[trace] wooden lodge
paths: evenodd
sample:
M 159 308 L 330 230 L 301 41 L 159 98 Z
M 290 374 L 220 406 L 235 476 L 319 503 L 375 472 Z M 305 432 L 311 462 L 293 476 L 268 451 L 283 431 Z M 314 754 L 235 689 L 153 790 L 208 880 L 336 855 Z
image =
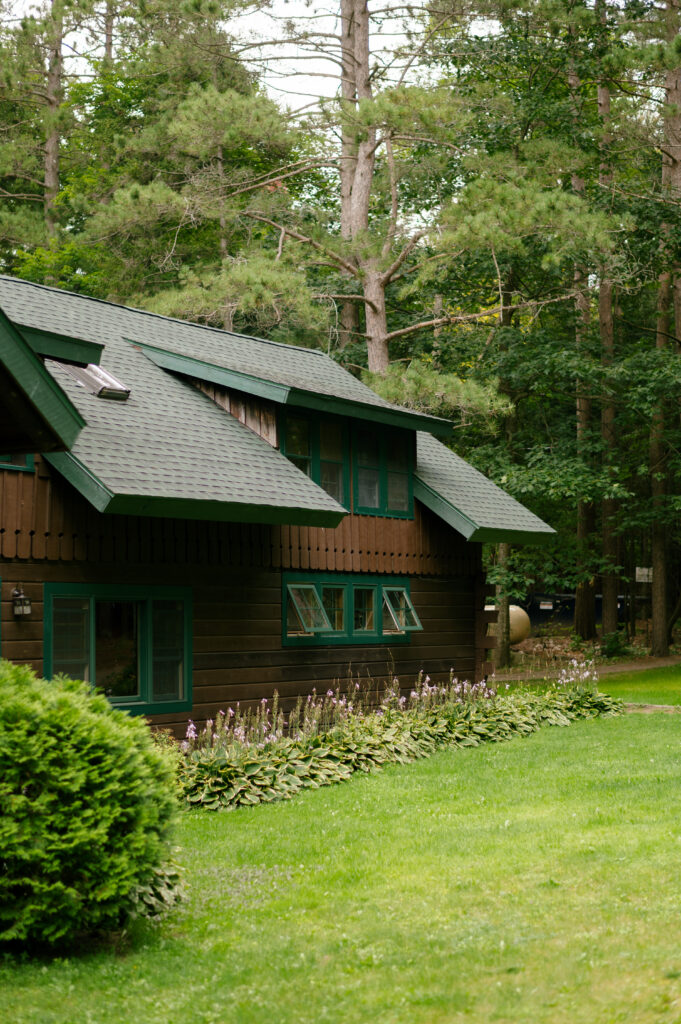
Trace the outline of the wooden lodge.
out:
M 278 693 L 284 700 L 333 687 L 351 675 L 381 679 L 394 672 L 408 690 L 421 669 L 438 682 L 451 674 L 476 680 L 490 672 L 488 624 L 481 556 L 482 542 L 538 543 L 553 539 L 553 530 L 435 439 L 452 431 L 448 422 L 388 404 L 321 352 L 254 339 L 0 276 L 0 452 L 0 655 L 50 677 L 59 672 L 90 680 L 119 706 L 181 731 L 189 716 L 199 721 L 228 706 Z

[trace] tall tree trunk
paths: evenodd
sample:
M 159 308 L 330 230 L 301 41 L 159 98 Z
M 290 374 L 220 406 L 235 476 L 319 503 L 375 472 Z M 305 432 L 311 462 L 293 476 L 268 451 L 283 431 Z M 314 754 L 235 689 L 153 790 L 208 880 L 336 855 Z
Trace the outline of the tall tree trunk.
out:
M 349 116 L 357 108 L 357 92 L 356 15 L 356 0 L 341 0 L 341 95 L 346 111 L 341 140 L 340 181 L 341 215 L 341 237 L 350 240 L 353 234 L 352 204 L 354 179 L 357 165 L 357 151 L 356 132 Z M 360 334 L 359 311 L 356 301 L 348 299 L 340 302 L 340 312 L 339 347 L 343 348 L 356 339 Z
M 370 371 L 376 373 L 385 373 L 389 364 L 388 348 L 385 340 L 387 333 L 387 319 L 385 299 L 385 288 L 382 272 L 375 266 L 369 264 L 365 269 L 363 284 L 363 293 L 365 298 L 366 320 L 366 335 L 368 354 L 368 366 Z
M 497 646 L 495 654 L 495 667 L 501 668 L 512 665 L 510 634 L 510 601 L 507 584 L 501 584 L 496 586 L 496 600 L 498 613 L 497 624 Z M 512 268 L 502 291 L 502 305 L 500 321 L 502 327 L 510 327 L 512 323 L 512 311 L 511 306 L 513 290 L 515 283 L 514 272 Z M 510 544 L 500 543 L 497 547 L 497 563 L 505 571 L 508 567 L 510 556 Z M 506 419 L 505 424 L 507 443 L 511 441 L 515 428 L 515 413 L 511 413 Z M 506 390 L 503 384 L 501 390 Z
M 340 183 L 341 187 L 341 237 L 350 241 L 366 236 L 369 226 L 369 209 L 374 173 L 377 133 L 374 127 L 364 128 L 359 141 L 356 116 L 361 100 L 372 100 L 370 53 L 370 20 L 367 0 L 341 0 L 341 42 L 342 64 L 341 94 L 345 110 L 341 143 Z M 357 265 L 357 274 L 365 301 L 365 315 L 369 368 L 373 372 L 384 373 L 388 366 L 387 323 L 385 303 L 385 283 L 373 258 L 360 259 L 355 256 L 353 260 Z M 342 301 L 340 341 L 341 348 L 359 335 L 359 310 L 353 301 Z
M 653 411 L 650 438 L 650 466 L 653 521 L 651 536 L 652 551 L 651 560 L 653 572 L 651 654 L 663 657 L 669 653 L 667 622 L 667 561 L 665 409 L 661 398 Z M 664 123 L 664 138 L 661 179 L 663 190 L 677 202 L 681 196 L 681 66 L 666 71 L 665 86 L 666 99 Z M 674 328 L 677 344 L 681 330 L 681 312 L 679 298 L 681 275 L 676 245 L 672 248 L 669 241 L 669 229 L 663 226 L 662 243 L 667 259 L 659 281 L 656 347 L 659 351 L 667 346 L 670 333 L 672 302 L 674 306 L 675 320 Z M 680 0 L 667 0 L 665 12 L 667 42 L 672 45 L 678 37 Z
M 584 640 L 593 639 L 596 635 L 595 608 L 595 585 L 593 577 L 579 579 L 576 590 L 574 630 Z M 575 334 L 577 350 L 582 350 L 586 347 L 590 323 L 590 306 L 587 285 L 587 273 L 585 267 L 577 266 L 574 271 L 574 281 L 576 293 L 576 319 Z M 595 512 L 593 502 L 579 499 L 577 509 L 577 530 L 578 566 L 582 574 L 588 571 L 590 562 L 588 551 L 595 528 Z M 576 406 L 576 431 L 578 452 L 586 458 L 586 447 L 591 427 L 592 402 L 580 380 L 577 385 Z
M 584 574 L 589 570 L 588 548 L 595 528 L 595 514 L 592 502 L 580 499 L 577 506 L 577 525 L 578 567 L 581 576 L 576 589 L 574 630 L 583 640 L 590 640 L 596 635 L 595 614 L 595 586 L 593 578 L 583 579 Z M 590 298 L 588 290 L 588 269 L 582 265 L 575 265 L 573 275 L 575 294 L 575 341 L 578 352 L 583 352 L 587 347 L 590 325 Z M 585 458 L 585 450 L 591 425 L 591 400 L 581 381 L 577 381 L 576 393 L 576 433 L 578 453 Z M 570 71 L 569 86 L 572 97 L 575 126 L 577 127 L 580 115 L 578 97 L 580 82 L 576 72 Z M 585 187 L 584 179 L 576 173 L 572 175 L 572 190 L 579 195 L 583 195 Z
M 619 577 L 616 567 L 618 560 L 618 540 L 615 531 L 617 504 L 613 498 L 604 498 L 601 505 L 602 527 L 602 551 L 605 568 L 602 575 L 602 636 L 616 632 L 618 625 L 618 601 Z M 599 290 L 599 326 L 602 365 L 606 368 L 612 365 L 614 356 L 613 285 L 602 269 Z M 613 178 L 610 154 L 612 140 L 611 127 L 611 99 L 609 84 L 602 80 L 598 86 L 598 109 L 603 132 L 599 181 L 604 190 L 610 187 Z M 603 461 L 606 471 L 612 466 L 615 449 L 615 404 L 607 393 L 601 405 L 601 436 L 603 447 Z M 607 32 L 607 13 L 606 0 L 596 0 L 604 37 Z
M 115 5 L 114 0 L 107 0 L 104 15 L 104 59 L 107 65 L 111 65 L 113 58 L 113 42 L 115 18 Z
M 59 177 L 60 167 L 59 158 L 60 138 L 59 109 L 62 101 L 64 16 L 62 6 L 62 0 L 53 0 L 49 16 L 50 32 L 47 62 L 44 161 L 44 215 L 47 237 L 51 240 L 57 236 L 58 223 L 55 208 L 55 202 L 59 189 Z

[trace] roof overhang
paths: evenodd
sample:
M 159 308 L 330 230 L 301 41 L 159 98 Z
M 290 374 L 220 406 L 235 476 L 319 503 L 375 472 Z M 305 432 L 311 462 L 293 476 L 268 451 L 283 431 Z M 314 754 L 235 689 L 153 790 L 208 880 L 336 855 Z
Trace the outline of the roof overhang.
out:
M 521 530 L 503 527 L 495 527 L 477 524 L 458 507 L 415 475 L 414 482 L 414 496 L 466 539 L 471 542 L 492 543 L 505 543 L 523 545 L 545 545 L 553 543 L 556 537 L 555 531 L 544 524 L 545 529 L 530 530 Z
M 209 521 L 301 525 L 335 528 L 347 513 L 343 510 L 315 509 L 291 506 L 282 506 L 165 496 L 118 493 L 112 490 L 78 459 L 71 453 L 56 453 L 46 456 L 50 463 L 100 512 L 105 513 Z
M 100 365 L 104 344 L 74 338 L 56 333 L 19 324 L 17 327 L 22 336 L 36 354 L 63 362 L 83 366 L 91 364 Z
M 133 340 L 125 339 L 145 354 L 156 365 L 165 370 L 266 399 L 278 404 L 310 409 L 413 430 L 423 430 L 449 437 L 453 429 L 450 421 L 420 413 L 356 401 L 289 386 L 230 369 Z
M 23 335 L 0 309 L 0 390 L 3 400 L 3 416 L 0 425 L 0 450 L 9 454 L 29 452 L 55 452 L 70 448 L 85 425 L 85 420 L 50 374 Z

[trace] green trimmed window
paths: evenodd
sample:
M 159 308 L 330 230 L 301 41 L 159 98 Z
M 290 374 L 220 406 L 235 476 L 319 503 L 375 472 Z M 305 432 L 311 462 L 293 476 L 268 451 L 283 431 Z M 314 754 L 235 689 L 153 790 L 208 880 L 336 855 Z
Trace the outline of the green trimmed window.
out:
M 410 633 L 423 628 L 410 598 L 408 581 L 392 577 L 350 576 L 339 574 L 304 574 L 284 573 L 283 578 L 283 640 L 286 645 L 306 644 L 333 645 L 405 642 L 409 640 Z
M 280 446 L 283 454 L 341 504 L 350 510 L 352 485 L 352 510 L 357 513 L 400 518 L 413 518 L 413 470 L 415 458 L 415 434 L 411 431 L 384 427 L 380 425 L 355 423 L 351 432 L 348 423 L 336 417 L 318 417 L 302 413 L 285 412 L 280 419 Z
M 0 454 L 0 469 L 9 469 L 34 473 L 35 463 L 33 454 Z
M 341 504 L 349 508 L 350 484 L 348 433 L 346 424 L 340 419 L 334 417 L 319 419 L 296 413 L 287 413 L 282 417 L 280 426 L 281 450 L 286 457 Z
M 49 678 L 59 673 L 90 682 L 116 705 L 136 713 L 159 713 L 191 709 L 191 640 L 192 610 L 191 591 L 187 588 L 174 588 L 81 584 L 45 584 L 45 675 Z
M 356 425 L 353 437 L 353 478 L 354 512 L 404 518 L 413 518 L 413 485 L 414 437 L 413 432 Z

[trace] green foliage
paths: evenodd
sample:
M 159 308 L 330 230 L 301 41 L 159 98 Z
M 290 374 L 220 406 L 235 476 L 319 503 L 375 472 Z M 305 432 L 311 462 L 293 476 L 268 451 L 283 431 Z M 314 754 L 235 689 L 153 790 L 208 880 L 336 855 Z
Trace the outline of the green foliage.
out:
M 497 742 L 529 734 L 546 725 L 566 726 L 575 719 L 619 714 L 619 702 L 571 679 L 568 684 L 542 694 L 519 691 L 498 697 L 483 686 L 466 689 L 455 681 L 447 688 L 429 687 L 427 677 L 408 701 L 398 698 L 399 690 L 389 691 L 380 708 L 366 713 L 342 715 L 327 731 L 308 733 L 297 731 L 292 735 L 275 734 L 265 742 L 235 742 L 229 727 L 214 732 L 210 726 L 199 745 L 189 743 L 179 770 L 180 783 L 189 805 L 211 810 L 230 809 L 289 798 L 304 789 L 313 789 L 348 780 L 354 772 L 373 772 L 390 763 L 404 764 L 425 757 L 444 746 L 474 747 L 483 742 Z
M 485 420 L 488 426 L 492 426 L 502 417 L 511 413 L 512 405 L 508 398 L 500 394 L 494 380 L 482 383 L 443 371 L 434 365 L 432 359 L 412 359 L 405 369 L 401 364 L 392 363 L 385 374 L 363 373 L 363 379 L 370 387 L 388 401 L 419 411 L 453 419 L 458 423 L 465 424 L 476 418 Z
M 621 631 L 616 631 L 612 633 L 604 634 L 601 638 L 600 648 L 601 654 L 604 658 L 617 658 L 631 653 L 631 647 L 627 644 L 625 634 Z
M 173 786 L 173 763 L 154 744 L 145 721 L 113 709 L 104 696 L 95 695 L 87 685 L 63 678 L 49 682 L 37 678 L 29 668 L 0 661 L 0 942 L 36 946 L 64 946 L 92 933 L 121 928 L 134 916 L 158 916 L 173 904 L 178 894 L 177 869 L 169 858 L 171 833 L 177 807 Z

